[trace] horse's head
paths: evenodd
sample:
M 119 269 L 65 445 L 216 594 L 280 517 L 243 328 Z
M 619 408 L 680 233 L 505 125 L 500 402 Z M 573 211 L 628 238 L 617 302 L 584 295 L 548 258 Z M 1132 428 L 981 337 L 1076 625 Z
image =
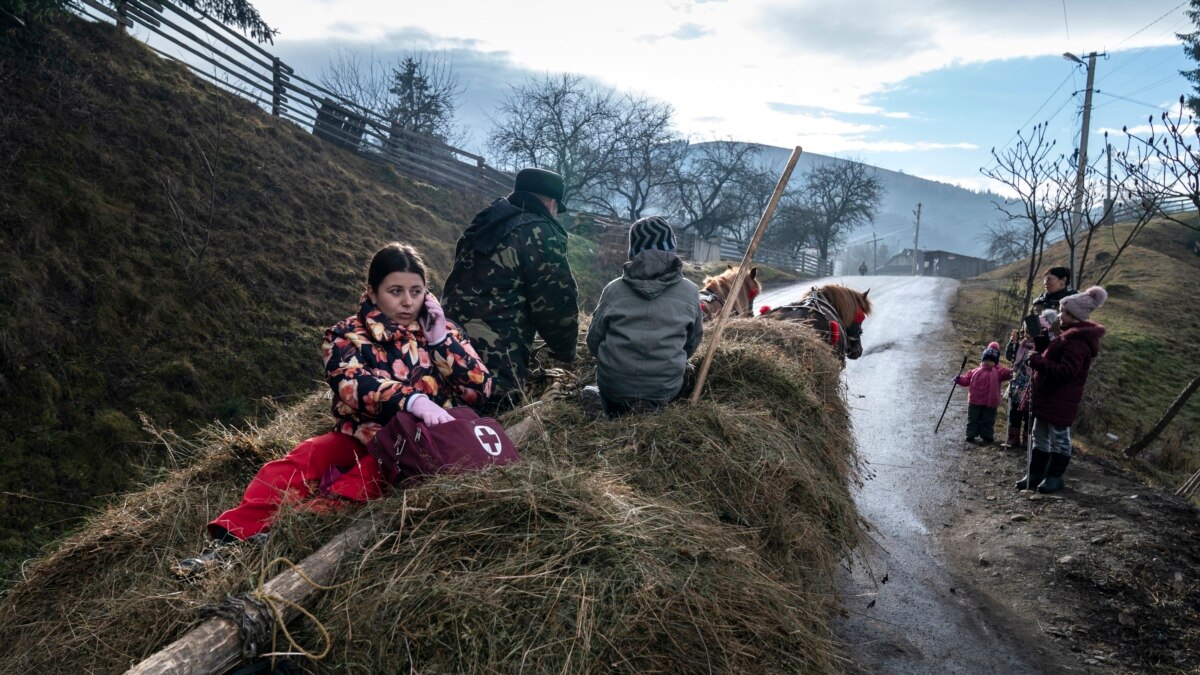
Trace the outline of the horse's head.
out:
M 729 294 L 738 271 L 737 267 L 732 266 L 718 275 L 705 278 L 701 291 L 701 307 L 707 319 L 720 314 L 724 306 L 729 301 Z M 757 267 L 752 267 L 744 279 L 736 299 L 733 300 L 732 314 L 750 315 L 751 311 L 753 300 L 761 291 L 762 287 L 757 278 Z
M 839 285 L 829 285 L 820 289 L 834 306 L 842 321 L 847 339 L 846 358 L 857 359 L 862 355 L 863 349 L 861 341 L 862 333 L 862 325 L 871 311 L 871 303 L 868 297 L 869 291 L 861 292 Z

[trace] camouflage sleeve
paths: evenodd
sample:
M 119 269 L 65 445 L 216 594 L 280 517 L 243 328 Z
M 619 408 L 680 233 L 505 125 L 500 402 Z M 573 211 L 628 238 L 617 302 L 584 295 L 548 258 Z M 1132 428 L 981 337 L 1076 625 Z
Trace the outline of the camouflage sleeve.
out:
M 446 398 L 474 407 L 481 405 L 492 394 L 493 377 L 458 326 L 448 321 L 448 331 L 446 339 L 439 344 L 429 348 L 435 366 L 448 390 Z
M 398 411 L 407 410 L 408 399 L 416 390 L 407 383 L 376 375 L 372 370 L 366 367 L 360 355 L 359 346 L 347 337 L 328 334 L 321 348 L 325 364 L 327 381 L 333 392 L 335 415 L 356 415 L 383 423 L 388 422 Z
M 554 358 L 563 361 L 573 361 L 576 355 L 578 332 L 578 302 L 577 287 L 569 266 L 565 234 L 553 231 L 550 223 L 538 222 L 531 225 L 518 242 L 518 257 L 521 262 L 534 327 L 546 342 Z
M 608 307 L 606 301 L 608 296 L 606 287 L 602 292 L 596 308 L 591 318 L 586 337 L 586 341 L 589 352 L 593 356 L 597 355 L 600 345 L 604 338 L 606 329 L 605 322 L 605 309 Z

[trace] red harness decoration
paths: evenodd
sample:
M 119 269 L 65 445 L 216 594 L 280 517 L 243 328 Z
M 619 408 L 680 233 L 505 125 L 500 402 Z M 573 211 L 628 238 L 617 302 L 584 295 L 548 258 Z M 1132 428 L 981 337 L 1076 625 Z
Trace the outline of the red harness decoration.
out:
M 830 331 L 830 335 L 831 345 L 836 346 L 838 345 L 841 331 L 839 323 L 835 321 L 829 321 Z
M 856 314 L 854 322 L 860 324 L 864 322 L 866 318 L 865 314 L 861 308 L 856 308 Z

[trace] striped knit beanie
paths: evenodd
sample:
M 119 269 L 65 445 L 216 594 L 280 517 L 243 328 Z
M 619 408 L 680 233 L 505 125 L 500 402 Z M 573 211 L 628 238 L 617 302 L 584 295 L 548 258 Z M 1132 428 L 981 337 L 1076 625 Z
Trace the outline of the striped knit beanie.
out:
M 671 227 L 664 218 L 657 216 L 650 216 L 636 221 L 631 227 L 629 233 L 629 255 L 630 259 L 645 250 L 653 249 L 667 251 L 674 251 L 676 247 L 676 240 Z

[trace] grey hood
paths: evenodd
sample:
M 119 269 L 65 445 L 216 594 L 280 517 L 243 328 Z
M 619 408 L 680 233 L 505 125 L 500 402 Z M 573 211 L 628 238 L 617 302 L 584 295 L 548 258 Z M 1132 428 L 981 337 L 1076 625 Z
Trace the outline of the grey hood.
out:
M 682 279 L 682 260 L 672 251 L 649 249 L 638 254 L 630 261 L 624 264 L 622 280 L 641 296 L 650 299 L 655 298 Z

